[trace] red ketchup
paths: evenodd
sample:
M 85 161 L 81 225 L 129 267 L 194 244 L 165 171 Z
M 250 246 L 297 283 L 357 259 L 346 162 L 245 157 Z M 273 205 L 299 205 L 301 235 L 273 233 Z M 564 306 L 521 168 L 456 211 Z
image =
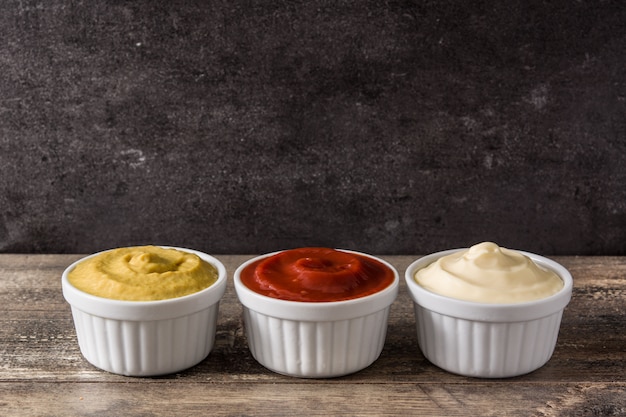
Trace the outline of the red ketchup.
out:
M 384 264 L 367 256 L 325 248 L 299 248 L 281 252 L 252 263 L 243 269 L 240 276 L 242 283 L 251 290 L 269 297 L 291 301 L 310 302 L 327 302 L 347 300 L 366 296 L 380 291 L 392 284 L 395 277 L 394 272 Z

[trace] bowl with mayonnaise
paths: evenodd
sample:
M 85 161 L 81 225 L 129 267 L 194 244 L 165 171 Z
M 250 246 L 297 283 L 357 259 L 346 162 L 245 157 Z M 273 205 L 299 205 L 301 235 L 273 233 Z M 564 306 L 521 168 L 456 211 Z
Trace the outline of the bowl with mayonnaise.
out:
M 304 378 L 325 378 L 341 376 L 357 372 L 371 365 L 381 354 L 385 342 L 389 310 L 398 293 L 399 275 L 393 266 L 379 258 L 358 252 L 326 248 L 310 247 L 292 249 L 271 253 L 250 259 L 238 267 L 234 274 L 235 291 L 243 307 L 243 317 L 247 340 L 251 354 L 260 364 L 273 371 L 285 375 Z
M 442 251 L 425 256 L 410 264 L 405 273 L 407 287 L 414 304 L 418 343 L 421 351 L 430 362 L 447 371 L 465 376 L 487 378 L 503 378 L 521 375 L 534 371 L 548 362 L 555 349 L 563 311 L 571 299 L 573 280 L 568 270 L 553 260 L 528 252 L 507 249 L 489 241 L 466 248 Z
M 160 246 L 136 246 L 108 250 L 85 257 L 71 264 L 62 274 L 62 290 L 66 301 L 70 304 L 79 346 L 82 354 L 91 364 L 105 371 L 128 376 L 152 376 L 176 373 L 196 365 L 208 356 L 214 344 L 219 303 L 226 289 L 227 277 L 225 266 L 217 259 L 199 251 L 184 248 Z

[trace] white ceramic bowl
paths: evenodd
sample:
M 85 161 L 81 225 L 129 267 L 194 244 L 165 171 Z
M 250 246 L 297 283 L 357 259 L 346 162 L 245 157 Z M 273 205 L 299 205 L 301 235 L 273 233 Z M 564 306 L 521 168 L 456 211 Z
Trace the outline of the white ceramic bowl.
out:
M 84 357 L 95 366 L 109 372 L 130 376 L 151 376 L 175 373 L 195 365 L 207 357 L 214 344 L 219 302 L 226 289 L 227 277 L 224 265 L 214 257 L 194 250 L 174 247 L 172 248 L 195 254 L 218 270 L 218 280 L 207 288 L 195 293 L 181 297 L 155 301 L 125 301 L 98 297 L 79 290 L 69 283 L 67 275 L 78 263 L 98 255 L 94 254 L 76 261 L 62 273 L 62 288 L 65 299 L 70 304 L 80 350 Z
M 556 343 L 563 311 L 571 298 L 573 283 L 571 275 L 563 266 L 547 258 L 527 252 L 519 251 L 541 266 L 556 272 L 565 285 L 558 293 L 543 299 L 515 304 L 487 304 L 460 300 L 440 295 L 425 289 L 416 282 L 414 278 L 416 272 L 442 257 L 463 249 L 455 249 L 436 253 L 418 259 L 407 268 L 405 277 L 410 295 L 414 303 L 418 343 L 423 354 L 429 361 L 447 371 L 465 376 L 489 378 L 513 377 L 531 372 L 543 366 L 552 356 Z
M 241 271 L 250 264 L 280 252 L 263 255 L 249 260 L 238 267 L 234 275 L 234 283 L 237 295 L 243 306 L 246 335 L 251 353 L 258 362 L 272 371 L 286 375 L 305 378 L 325 378 L 342 376 L 362 370 L 373 363 L 381 353 L 385 342 L 389 310 L 398 293 L 399 275 L 393 266 L 381 259 L 360 252 L 344 251 L 375 259 L 394 271 L 393 283 L 379 292 L 360 298 L 334 302 L 305 302 L 281 300 L 259 294 L 244 285 L 240 277 Z

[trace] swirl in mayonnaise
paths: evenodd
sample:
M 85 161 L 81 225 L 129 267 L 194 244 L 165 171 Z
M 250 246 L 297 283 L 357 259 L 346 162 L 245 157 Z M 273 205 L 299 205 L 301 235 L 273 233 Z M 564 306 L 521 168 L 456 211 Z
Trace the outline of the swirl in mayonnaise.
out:
M 527 256 L 519 252 L 501 247 L 491 242 L 484 242 L 441 258 L 415 273 L 415 281 L 427 290 L 452 298 L 483 303 L 517 303 L 546 298 L 558 292 L 563 286 L 563 281 L 556 273 L 537 264 Z

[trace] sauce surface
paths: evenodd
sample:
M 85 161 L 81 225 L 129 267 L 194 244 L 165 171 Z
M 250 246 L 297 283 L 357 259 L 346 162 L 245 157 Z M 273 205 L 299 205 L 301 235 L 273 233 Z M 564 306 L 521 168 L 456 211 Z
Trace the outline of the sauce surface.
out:
M 250 289 L 265 296 L 291 301 L 312 302 L 326 302 L 339 301 L 363 297 L 380 291 L 392 284 L 395 277 L 394 272 L 384 264 L 376 260 L 362 255 L 325 248 L 299 248 L 281 252 L 249 264 L 241 272 L 240 277 L 243 284 Z
M 110 250 L 80 262 L 68 274 L 68 281 L 75 287 L 90 294 L 106 298 L 131 301 L 153 301 L 180 297 L 197 292 L 215 283 L 218 277 L 218 271 L 214 266 L 202 260 L 195 254 L 174 249 L 154 246 L 137 246 Z
M 472 247 L 443 257 L 415 273 L 415 279 L 418 284 L 431 291 L 449 297 L 465 300 L 486 303 L 515 303 L 535 300 L 548 297 L 559 291 L 564 285 L 562 279 L 554 272 L 540 266 L 527 256 L 519 252 L 501 247 L 491 242 L 483 242 Z

